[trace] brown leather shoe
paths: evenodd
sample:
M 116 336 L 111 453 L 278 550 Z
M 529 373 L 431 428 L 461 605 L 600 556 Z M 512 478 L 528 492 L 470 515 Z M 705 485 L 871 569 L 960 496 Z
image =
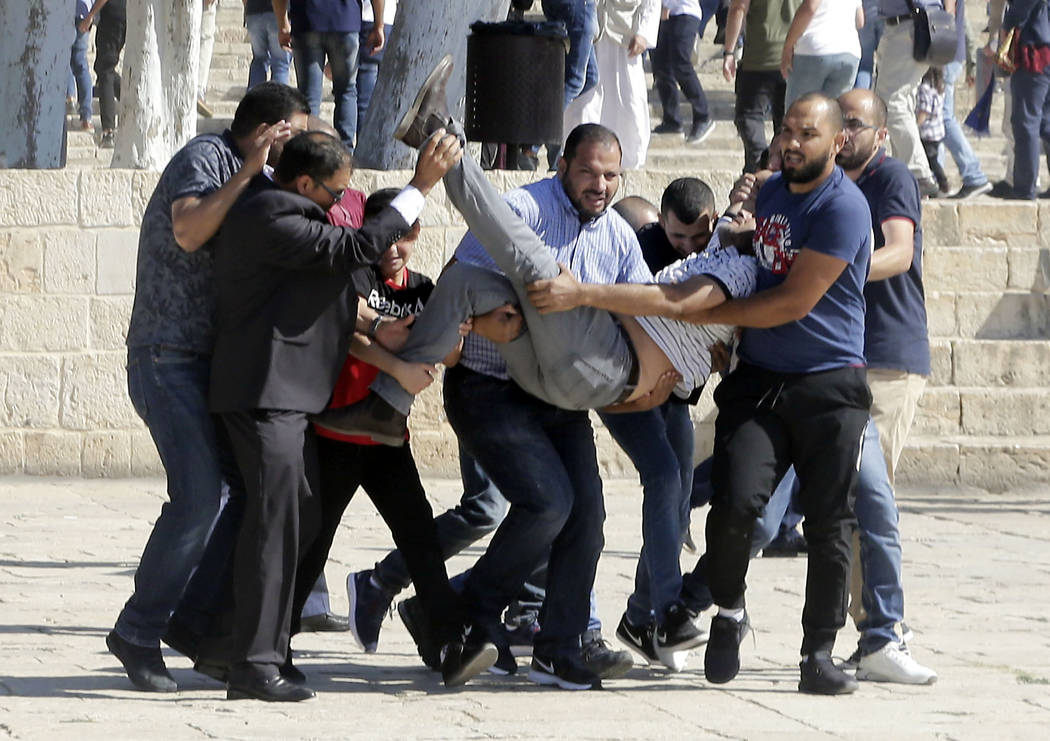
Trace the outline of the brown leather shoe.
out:
M 438 63 L 421 87 L 415 99 L 396 129 L 393 136 L 414 149 L 418 149 L 429 137 L 433 132 L 448 125 L 450 118 L 450 113 L 448 109 L 446 88 L 453 66 L 452 55 L 446 55 Z

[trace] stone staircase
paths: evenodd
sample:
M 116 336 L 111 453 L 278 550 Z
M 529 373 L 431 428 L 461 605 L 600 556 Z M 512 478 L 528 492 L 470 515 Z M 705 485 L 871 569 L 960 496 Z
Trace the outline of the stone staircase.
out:
M 996 201 L 985 197 L 966 202 L 930 201 L 924 209 L 925 273 L 934 367 L 901 466 L 901 480 L 919 483 L 958 483 L 996 490 L 1050 480 L 1050 200 L 1032 204 Z M 698 68 L 718 127 L 704 143 L 688 147 L 679 135 L 654 135 L 646 169 L 626 174 L 622 194 L 639 194 L 656 201 L 665 184 L 677 176 L 692 175 L 706 179 L 719 195 L 727 192 L 742 163 L 742 151 L 733 123 L 733 87 L 722 79 L 720 50 L 711 44 L 709 39 L 700 43 Z M 200 131 L 219 131 L 229 123 L 247 79 L 250 50 L 238 0 L 221 0 L 208 99 L 216 118 L 199 120 Z M 990 180 L 999 180 L 1005 172 L 1004 139 L 999 131 L 1003 104 L 1000 94 L 993 109 L 993 136 L 970 139 Z M 106 168 L 111 152 L 97 149 L 92 134 L 69 132 L 69 168 Z M 418 440 L 435 444 L 434 454 L 420 456 L 421 468 L 453 474 L 449 434 L 446 429 L 421 431 Z M 605 471 L 629 474 L 630 465 L 601 431 L 599 445 Z M 709 441 L 713 412 L 708 393 L 697 412 L 699 447 Z M 398 175 L 358 172 L 359 187 L 399 180 Z M 974 91 L 959 87 L 956 98 L 960 121 L 973 103 Z M 532 179 L 523 173 L 493 176 L 505 188 Z M 332 118 L 330 91 L 327 81 L 323 117 Z M 982 18 L 983 5 L 971 0 L 970 18 Z M 954 188 L 960 184 L 953 162 L 945 165 Z M 1041 164 L 1043 186 L 1050 186 L 1050 172 Z M 654 119 L 660 114 L 654 92 L 650 94 Z

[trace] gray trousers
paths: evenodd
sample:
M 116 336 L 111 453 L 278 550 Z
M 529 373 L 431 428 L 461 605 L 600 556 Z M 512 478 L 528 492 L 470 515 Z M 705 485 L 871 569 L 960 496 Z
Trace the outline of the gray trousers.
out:
M 465 154 L 460 162 L 443 178 L 448 197 L 463 216 L 470 229 L 505 275 L 462 263 L 452 264 L 442 275 L 399 356 L 409 362 L 439 363 L 458 343 L 458 325 L 469 317 L 486 313 L 509 303 L 519 304 L 527 330 L 514 341 L 497 345 L 512 379 L 527 392 L 557 407 L 574 410 L 598 408 L 614 403 L 622 393 L 632 366 L 632 353 L 625 334 L 610 312 L 585 307 L 542 315 L 528 301 L 526 284 L 559 275 L 558 263 L 548 247 L 508 205 L 490 183 L 477 163 Z M 372 390 L 399 411 L 408 415 L 413 398 L 392 376 L 381 373 L 371 385 Z

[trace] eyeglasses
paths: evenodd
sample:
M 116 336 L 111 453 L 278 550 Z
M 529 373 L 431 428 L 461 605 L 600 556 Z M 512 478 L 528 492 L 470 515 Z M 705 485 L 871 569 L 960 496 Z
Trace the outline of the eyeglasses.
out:
M 862 120 L 855 118 L 849 118 L 844 121 L 844 128 L 851 133 L 859 133 L 866 130 L 876 130 L 877 126 L 866 124 Z
M 315 183 L 325 190 L 333 199 L 333 203 L 339 203 L 343 197 L 346 189 L 333 190 L 319 180 L 315 179 Z

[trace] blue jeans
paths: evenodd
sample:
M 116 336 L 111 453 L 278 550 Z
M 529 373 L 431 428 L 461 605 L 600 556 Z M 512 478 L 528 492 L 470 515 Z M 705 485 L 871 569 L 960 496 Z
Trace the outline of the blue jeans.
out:
M 956 82 L 963 70 L 963 62 L 955 61 L 944 66 L 944 84 L 945 88 L 943 108 L 942 112 L 945 132 L 943 143 L 955 161 L 960 173 L 964 186 L 981 186 L 989 181 L 982 171 L 979 160 L 969 144 L 960 125 L 955 116 L 954 101 Z M 941 150 L 941 158 L 943 161 L 943 150 Z
M 865 25 L 858 31 L 861 47 L 861 55 L 854 87 L 873 90 L 874 84 L 874 57 L 885 26 L 884 21 L 878 16 L 878 0 L 864 0 L 863 5 L 865 16 Z
M 819 56 L 796 54 L 793 57 L 792 70 L 786 82 L 785 108 L 789 107 L 796 99 L 809 92 L 818 92 L 834 99 L 853 88 L 857 75 L 859 59 L 851 54 L 835 54 Z
M 899 516 L 874 422 L 869 421 L 865 431 L 862 447 L 861 466 L 854 503 L 860 537 L 863 583 L 862 600 L 867 616 L 857 627 L 861 634 L 859 646 L 863 654 L 872 653 L 891 641 L 896 641 L 895 625 L 903 619 L 902 556 L 899 534 Z M 770 509 L 786 507 L 792 492 L 798 489 L 798 480 L 792 467 L 778 485 L 767 506 L 767 517 Z M 753 552 L 767 544 L 756 537 L 752 544 Z
M 363 22 L 359 37 L 359 46 L 357 80 L 357 131 L 363 130 L 364 120 L 376 83 L 379 65 L 383 57 L 385 48 L 374 54 L 370 54 L 366 47 L 367 38 L 372 29 L 374 24 L 369 22 Z M 385 32 L 385 37 L 389 39 L 392 27 L 389 23 L 384 26 Z
M 357 31 L 351 33 L 331 32 L 306 32 L 293 35 L 293 57 L 299 90 L 308 98 L 312 115 L 319 115 L 324 67 L 326 58 L 331 68 L 335 108 L 333 124 L 344 144 L 352 150 L 356 139 L 357 111 L 357 89 L 356 85 L 359 39 Z
M 507 515 L 494 534 L 486 552 L 478 560 L 465 584 L 464 599 L 475 620 L 483 625 L 494 625 L 529 576 L 548 556 L 547 593 L 539 617 L 541 629 L 535 643 L 552 653 L 578 650 L 580 635 L 589 627 L 590 599 L 597 563 L 603 544 L 604 504 L 591 425 L 586 412 L 562 410 L 530 397 L 513 383 L 472 372 L 461 365 L 447 371 L 444 386 L 445 412 L 465 451 L 476 459 L 511 505 Z
M 545 16 L 552 21 L 561 21 L 565 23 L 570 46 L 565 63 L 565 106 L 584 93 L 595 87 L 598 81 L 597 61 L 593 43 L 597 27 L 597 19 L 596 0 L 542 0 L 542 9 Z
M 671 400 L 658 407 L 644 412 L 621 414 L 600 414 L 601 419 L 618 445 L 627 453 L 638 472 L 643 490 L 642 513 L 642 546 L 636 570 L 634 591 L 627 600 L 627 620 L 634 625 L 644 625 L 654 618 L 661 623 L 667 607 L 679 600 L 682 586 L 680 563 L 681 544 L 688 521 L 689 495 L 692 483 L 693 427 L 686 404 Z
M 77 97 L 78 103 L 78 111 L 81 121 L 90 121 L 92 113 L 92 82 L 87 57 L 90 33 L 81 33 L 77 31 L 71 50 L 70 73 L 67 89 L 67 98 Z
M 1011 92 L 1013 97 L 1012 120 L 1015 148 L 1013 180 L 1015 197 L 1023 199 L 1035 199 L 1036 187 L 1040 166 L 1040 138 L 1046 146 L 1050 147 L 1050 65 L 1040 73 L 1035 73 L 1019 67 L 1010 77 Z
M 248 90 L 265 81 L 270 74 L 270 80 L 287 85 L 291 56 L 289 52 L 281 48 L 278 38 L 276 18 L 272 12 L 246 14 L 245 22 L 250 38 L 252 57 L 249 69 Z
M 239 517 L 243 503 L 243 485 L 224 429 L 207 409 L 211 357 L 195 353 L 159 347 L 142 347 L 128 349 L 128 389 L 133 406 L 149 428 L 166 472 L 169 501 L 163 504 L 134 576 L 135 590 L 116 621 L 115 631 L 124 639 L 139 646 L 156 646 L 193 575 L 198 592 L 211 601 L 222 593 L 225 563 L 201 572 L 198 568 L 207 547 L 231 553 L 237 529 L 221 526 L 220 510 Z M 221 507 L 225 493 L 236 506 Z M 216 538 L 229 538 L 228 544 L 215 543 Z

